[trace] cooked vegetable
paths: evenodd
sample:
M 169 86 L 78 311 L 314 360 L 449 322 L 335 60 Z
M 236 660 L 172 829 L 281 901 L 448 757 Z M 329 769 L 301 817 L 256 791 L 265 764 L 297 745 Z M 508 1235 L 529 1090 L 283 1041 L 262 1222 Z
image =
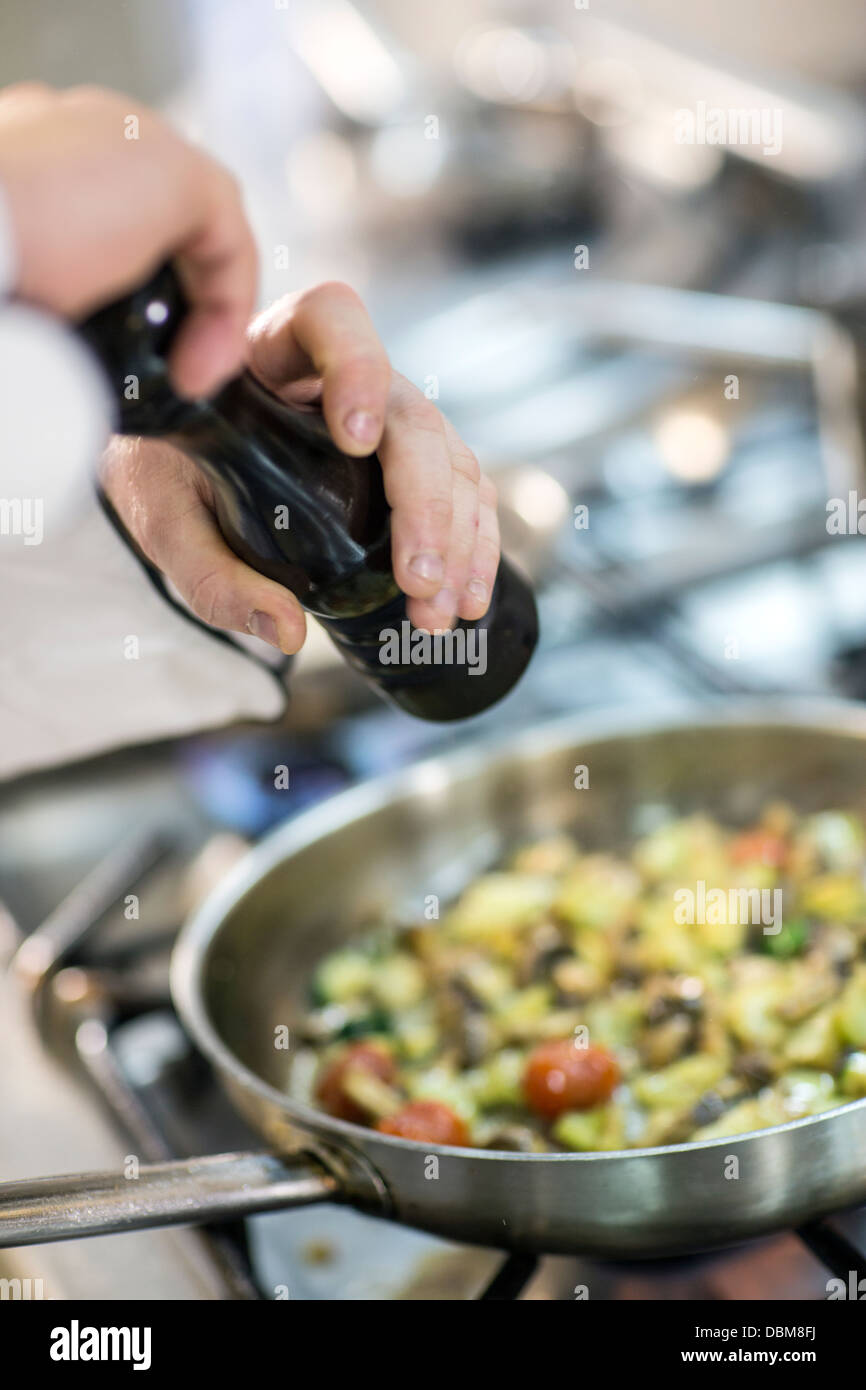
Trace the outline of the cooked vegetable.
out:
M 779 959 L 784 959 L 797 955 L 803 948 L 809 936 L 809 925 L 805 918 L 795 918 L 794 920 L 785 922 L 777 934 L 765 936 L 765 950 L 771 955 Z
M 633 1091 L 639 1102 L 651 1109 L 656 1107 L 669 1109 L 677 1107 L 689 1108 L 697 1103 L 704 1094 L 722 1080 L 727 1070 L 723 1060 L 706 1054 L 697 1053 L 658 1071 L 645 1073 L 635 1079 Z
M 374 977 L 374 969 L 371 958 L 362 952 L 347 950 L 335 953 L 322 962 L 314 979 L 313 990 L 318 1002 L 323 1004 L 342 1003 L 358 998 L 368 990 Z
M 351 1044 L 341 1050 L 338 1056 L 329 1062 L 322 1073 L 316 1087 L 316 1097 L 323 1108 L 335 1117 L 360 1123 L 366 1120 L 368 1112 L 367 1108 L 359 1104 L 346 1087 L 353 1075 L 363 1075 L 375 1077 L 382 1083 L 391 1082 L 396 1069 L 393 1057 L 380 1043 L 361 1041 Z
M 374 996 L 383 1008 L 394 1012 L 410 1008 L 421 1000 L 425 992 L 426 984 L 424 973 L 419 963 L 409 953 L 395 952 L 377 966 L 371 980 L 371 986 Z
M 854 1052 L 847 1059 L 844 1065 L 840 1081 L 840 1089 L 847 1098 L 861 1098 L 866 1096 L 866 1052 Z
M 528 1105 L 537 1114 L 547 1119 L 554 1119 L 565 1112 L 590 1108 L 608 1099 L 617 1085 L 620 1073 L 616 1060 L 606 1049 L 596 1046 L 580 1047 L 573 1038 L 539 1044 L 529 1055 L 524 1076 L 524 1089 Z
M 566 1112 L 557 1119 L 553 1127 L 553 1134 L 560 1147 L 574 1151 L 592 1151 L 615 1150 L 625 1147 L 625 1121 L 621 1108 L 612 1103 L 587 1110 Z
M 776 868 L 784 863 L 787 850 L 786 842 L 778 835 L 760 827 L 743 833 L 734 839 L 730 847 L 730 857 L 734 863 L 761 864 Z
M 472 881 L 439 921 L 421 921 L 398 933 L 378 930 L 323 960 L 314 976 L 294 1085 L 335 1116 L 426 1143 L 509 1149 L 522 1152 L 615 1150 L 733 1135 L 818 1113 L 866 1094 L 866 829 L 859 815 L 834 809 L 804 816 L 778 803 L 736 830 L 700 814 L 658 823 L 626 852 L 587 850 L 565 834 L 517 848 L 505 866 Z
M 842 993 L 839 1014 L 840 1028 L 845 1041 L 857 1048 L 866 1048 L 866 964 L 861 963 L 856 966 Z
M 395 1113 L 379 1122 L 376 1127 L 380 1132 L 431 1144 L 465 1147 L 470 1143 L 468 1130 L 462 1119 L 441 1102 L 420 1100 L 408 1103 Z

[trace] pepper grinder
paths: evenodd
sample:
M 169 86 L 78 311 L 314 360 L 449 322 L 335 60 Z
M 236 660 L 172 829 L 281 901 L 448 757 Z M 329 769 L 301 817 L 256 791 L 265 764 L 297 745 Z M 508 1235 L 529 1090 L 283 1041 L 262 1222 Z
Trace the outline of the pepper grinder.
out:
M 187 307 L 177 275 L 167 264 L 144 286 L 93 314 L 78 329 L 105 369 L 117 409 L 116 427 L 123 434 L 164 437 L 191 457 L 212 483 L 218 522 L 228 546 L 250 566 L 289 589 L 324 627 L 345 660 L 385 697 L 414 716 L 433 721 L 452 721 L 481 713 L 509 692 L 525 670 L 538 640 L 538 616 L 528 581 L 502 557 L 487 614 L 476 622 L 459 621 L 452 632 L 436 636 L 412 628 L 390 564 L 390 509 L 385 497 L 380 463 L 375 453 L 361 459 L 344 454 L 333 441 L 318 408 L 286 405 L 245 369 L 210 399 L 187 401 L 175 394 L 166 371 L 168 354 Z

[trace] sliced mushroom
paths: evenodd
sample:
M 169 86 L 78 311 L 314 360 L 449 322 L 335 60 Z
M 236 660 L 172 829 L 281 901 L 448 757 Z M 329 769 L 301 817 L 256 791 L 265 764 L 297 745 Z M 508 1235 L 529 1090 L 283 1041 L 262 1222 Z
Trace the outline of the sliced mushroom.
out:
M 647 1065 L 652 1068 L 663 1067 L 679 1058 L 691 1049 L 694 1039 L 694 1021 L 684 1013 L 676 1013 L 659 1023 L 647 1028 L 641 1033 L 638 1044 L 641 1055 Z
M 533 929 L 529 935 L 518 969 L 517 982 L 519 986 L 525 986 L 540 980 L 547 979 L 558 962 L 573 957 L 571 945 L 565 940 L 561 927 L 552 921 L 546 919 Z
M 773 1080 L 777 1074 L 778 1066 L 769 1053 L 756 1050 L 740 1053 L 731 1067 L 734 1074 L 748 1084 L 754 1090 L 759 1089 Z
M 443 1044 L 454 1051 L 459 1065 L 463 1067 L 471 1067 L 481 1062 L 497 1041 L 492 1021 L 483 1004 L 459 976 L 452 978 L 438 988 L 436 995 L 437 1019 Z
M 539 1147 L 540 1142 L 538 1136 L 527 1126 L 514 1123 L 507 1123 L 498 1128 L 486 1141 L 485 1147 L 489 1149 L 505 1150 L 513 1152 L 531 1153 L 541 1151 Z
M 348 1067 L 342 1082 L 342 1090 L 360 1109 L 373 1118 L 380 1119 L 392 1114 L 402 1106 L 403 1099 L 397 1090 L 368 1070 L 360 1067 Z

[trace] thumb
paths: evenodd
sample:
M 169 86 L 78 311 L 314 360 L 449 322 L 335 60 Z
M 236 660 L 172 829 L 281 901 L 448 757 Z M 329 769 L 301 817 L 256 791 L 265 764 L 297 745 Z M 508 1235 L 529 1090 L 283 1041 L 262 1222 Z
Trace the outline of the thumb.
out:
M 149 525 L 141 547 L 166 576 L 195 614 L 210 627 L 249 633 L 287 654 L 299 651 L 305 637 L 305 617 L 299 602 L 288 590 L 249 567 L 230 550 L 220 532 L 213 515 L 199 498 L 183 515 L 162 519 L 158 525 Z

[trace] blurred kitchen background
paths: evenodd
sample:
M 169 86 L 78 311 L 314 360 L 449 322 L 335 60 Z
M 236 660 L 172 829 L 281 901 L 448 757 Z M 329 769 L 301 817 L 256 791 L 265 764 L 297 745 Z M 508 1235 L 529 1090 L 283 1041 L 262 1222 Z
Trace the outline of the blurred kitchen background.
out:
M 119 753 L 0 789 L 0 887 L 8 945 L 46 920 L 56 947 L 39 1024 L 49 1049 L 73 1064 L 60 1081 L 44 1056 L 22 1052 L 16 1097 L 30 1121 L 7 1098 L 0 1113 L 0 1167 L 7 1176 L 106 1163 L 120 1142 L 102 1114 L 113 1108 L 143 1154 L 225 1146 L 225 1119 L 167 1004 L 164 963 L 177 922 L 245 841 L 348 783 L 465 739 L 572 711 L 674 713 L 709 698 L 743 692 L 866 695 L 866 537 L 827 533 L 827 500 L 864 492 L 863 371 L 866 336 L 866 8 L 854 0 L 445 0 L 76 0 L 5 0 L 0 11 L 0 85 L 25 78 L 110 85 L 155 105 L 239 175 L 261 251 L 261 302 L 325 278 L 348 280 L 365 298 L 395 364 L 440 404 L 499 482 L 506 545 L 536 579 L 542 618 L 542 648 L 523 684 L 503 705 L 463 730 L 421 725 L 377 703 L 314 636 L 294 667 L 288 713 L 280 728 L 247 728 Z M 245 1296 L 285 1281 L 302 1297 L 405 1297 L 408 1290 L 473 1291 L 492 1257 L 452 1251 L 431 1239 L 393 1231 L 373 1242 L 363 1217 L 305 1212 L 248 1222 L 252 1235 L 169 1233 L 79 1243 L 32 1257 L 59 1296 Z M 732 1280 L 725 1262 L 679 1278 L 677 1297 L 813 1297 L 826 1276 L 790 1235 Z M 728 121 L 728 143 L 680 142 L 682 114 L 719 109 Z M 782 139 L 741 142 L 729 112 L 759 112 Z M 142 918 L 131 924 L 110 905 L 141 880 Z M 604 1296 L 630 1296 L 626 1275 L 609 1275 Z M 273 790 L 274 764 L 291 767 L 291 791 Z M 532 1297 L 556 1296 L 558 1273 L 546 1272 Z

